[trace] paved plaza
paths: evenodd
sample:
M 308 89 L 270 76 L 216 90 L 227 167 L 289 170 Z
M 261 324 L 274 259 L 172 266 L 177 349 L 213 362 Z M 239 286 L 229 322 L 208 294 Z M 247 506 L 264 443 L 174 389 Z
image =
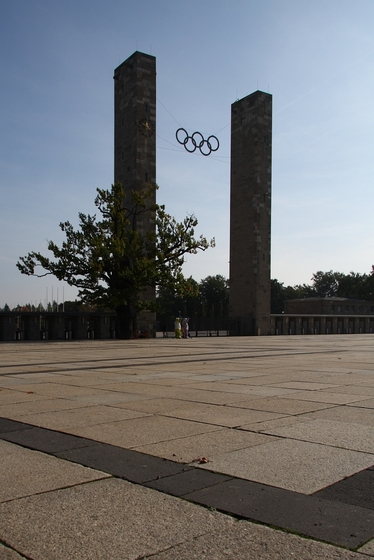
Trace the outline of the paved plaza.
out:
M 130 341 L 22 342 L 0 344 L 0 560 L 66 560 L 117 560 L 150 558 L 155 560 L 246 559 L 312 560 L 317 559 L 367 560 L 374 557 L 374 334 L 361 335 L 252 337 L 215 337 L 178 340 L 172 338 Z

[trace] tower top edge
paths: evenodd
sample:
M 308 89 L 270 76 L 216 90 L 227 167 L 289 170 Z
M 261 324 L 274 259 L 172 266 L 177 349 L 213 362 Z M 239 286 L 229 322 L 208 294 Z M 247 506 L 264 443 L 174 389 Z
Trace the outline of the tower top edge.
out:
M 256 90 L 256 91 L 240 99 L 238 99 L 231 105 L 236 105 L 234 104 L 239 103 L 245 100 L 248 100 L 253 97 L 253 98 L 257 97 L 261 95 L 266 96 L 270 99 L 272 99 L 272 94 L 265 92 L 264 92 L 260 90 Z
M 146 58 L 150 60 L 156 60 L 156 57 L 152 55 L 138 51 L 135 51 L 134 53 L 118 66 L 115 70 L 119 69 L 120 68 L 124 65 L 130 63 L 133 59 L 140 58 Z

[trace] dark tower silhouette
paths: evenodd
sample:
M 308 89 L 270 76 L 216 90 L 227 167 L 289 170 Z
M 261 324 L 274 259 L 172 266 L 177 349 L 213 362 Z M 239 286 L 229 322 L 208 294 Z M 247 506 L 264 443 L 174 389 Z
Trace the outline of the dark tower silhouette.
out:
M 270 258 L 271 236 L 271 168 L 272 146 L 272 95 L 257 91 L 231 105 L 231 184 L 230 207 L 230 316 L 232 333 L 243 335 L 264 335 L 270 333 Z
M 114 120 L 114 181 L 122 183 L 126 191 L 127 201 L 131 199 L 131 191 L 141 191 L 148 183 L 156 184 L 156 57 L 136 52 L 114 70 L 115 93 L 114 98 L 115 113 Z M 137 318 L 137 328 L 155 332 L 155 314 L 150 312 L 141 312 Z M 138 218 L 136 228 L 142 234 L 155 228 L 154 222 L 149 214 L 145 213 Z M 149 289 L 146 294 L 146 299 L 155 297 L 154 289 Z M 156 194 L 152 202 L 156 202 Z

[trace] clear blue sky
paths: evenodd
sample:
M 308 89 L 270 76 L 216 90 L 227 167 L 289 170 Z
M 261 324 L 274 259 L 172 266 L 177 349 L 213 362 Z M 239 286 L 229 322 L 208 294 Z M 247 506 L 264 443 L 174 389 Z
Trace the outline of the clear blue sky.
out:
M 113 70 L 136 50 L 157 56 L 157 165 L 158 199 L 179 220 L 192 211 L 199 219 L 198 233 L 216 238 L 217 248 L 187 259 L 185 272 L 198 280 L 217 273 L 228 277 L 229 243 L 229 190 L 230 104 L 258 89 L 273 94 L 273 148 L 272 277 L 287 284 L 310 283 L 311 275 L 318 270 L 369 272 L 374 261 L 373 241 L 374 175 L 374 31 L 374 0 L 134 0 L 1 0 L 0 5 L 0 148 L 0 305 L 43 301 L 59 291 L 59 301 L 75 298 L 76 291 L 50 277 L 42 280 L 21 275 L 15 265 L 18 258 L 33 250 L 47 253 L 47 240 L 62 241 L 59 223 L 68 219 L 76 225 L 78 212 L 93 213 L 96 188 L 109 188 L 113 180 Z M 189 155 L 174 139 L 178 126 L 218 136 L 221 146 L 214 156 Z

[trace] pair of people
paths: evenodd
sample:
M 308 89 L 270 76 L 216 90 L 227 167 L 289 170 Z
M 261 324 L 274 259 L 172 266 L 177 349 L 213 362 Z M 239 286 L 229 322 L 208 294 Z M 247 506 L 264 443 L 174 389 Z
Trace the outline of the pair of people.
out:
M 182 319 L 178 317 L 175 320 L 175 337 L 178 338 L 189 338 L 189 318 L 184 318 Z

